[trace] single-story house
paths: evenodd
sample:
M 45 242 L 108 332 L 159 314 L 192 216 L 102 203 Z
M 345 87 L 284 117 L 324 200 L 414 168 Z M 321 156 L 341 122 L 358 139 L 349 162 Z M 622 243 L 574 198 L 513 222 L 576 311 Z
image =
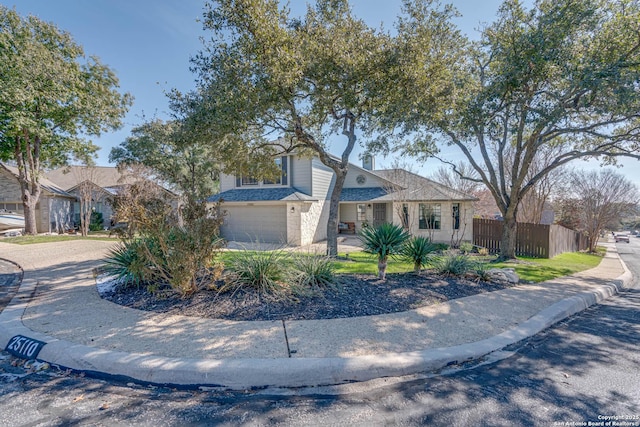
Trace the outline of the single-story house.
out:
M 47 172 L 46 177 L 53 182 L 75 197 L 74 218 L 75 223 L 80 223 L 80 200 L 83 194 L 90 194 L 92 199 L 91 206 L 94 211 L 102 214 L 103 220 L 103 227 L 107 228 L 111 226 L 111 222 L 113 215 L 113 208 L 111 204 L 111 198 L 116 195 L 130 185 L 136 182 L 137 178 L 121 173 L 116 167 L 88 166 L 67 166 Z M 173 206 L 177 206 L 178 196 L 163 187 L 162 191 L 169 195 L 169 199 L 175 202 Z
M 221 177 L 221 192 L 207 199 L 211 203 L 222 202 L 222 209 L 225 214 L 221 235 L 228 240 L 273 243 L 286 243 L 293 246 L 306 245 L 326 239 L 330 197 L 336 175 L 316 157 L 311 158 L 288 155 L 276 159 L 282 170 L 282 176 L 274 181 L 258 180 L 251 177 L 227 175 Z M 401 225 L 414 235 L 428 236 L 435 242 L 472 241 L 473 202 L 477 198 L 460 192 L 418 175 L 401 169 L 375 170 L 372 161 L 367 161 L 361 167 L 351 164 L 346 179 L 340 199 L 339 216 L 339 233 L 355 233 L 363 227 L 374 226 L 387 222 Z
M 36 230 L 41 233 L 46 232 L 62 233 L 73 227 L 73 221 L 75 196 L 65 191 L 59 186 L 42 176 L 40 180 L 42 191 L 39 201 L 36 205 Z M 19 170 L 15 167 L 0 162 L 0 209 L 23 214 L 24 210 L 20 185 L 18 180 Z

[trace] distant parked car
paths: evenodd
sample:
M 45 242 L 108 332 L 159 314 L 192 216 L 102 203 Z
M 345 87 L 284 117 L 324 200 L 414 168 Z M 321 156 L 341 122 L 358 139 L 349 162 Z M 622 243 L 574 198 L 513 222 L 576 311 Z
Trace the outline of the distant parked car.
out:
M 618 242 L 624 242 L 628 243 L 630 242 L 629 235 L 630 234 L 622 233 L 615 233 L 614 236 L 616 244 Z

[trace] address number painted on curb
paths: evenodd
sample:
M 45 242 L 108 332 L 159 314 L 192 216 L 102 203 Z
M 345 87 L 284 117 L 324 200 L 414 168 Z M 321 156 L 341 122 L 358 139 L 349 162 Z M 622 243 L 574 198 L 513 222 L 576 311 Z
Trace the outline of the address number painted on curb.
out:
M 20 335 L 16 335 L 10 339 L 5 349 L 8 352 L 15 356 L 28 359 L 35 359 L 46 343 L 41 341 L 30 338 Z

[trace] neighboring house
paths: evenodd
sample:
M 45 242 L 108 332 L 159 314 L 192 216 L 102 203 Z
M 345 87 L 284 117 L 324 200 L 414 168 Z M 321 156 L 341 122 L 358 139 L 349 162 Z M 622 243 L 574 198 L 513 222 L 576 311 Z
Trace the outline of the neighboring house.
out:
M 329 200 L 335 179 L 334 173 L 317 158 L 308 158 L 289 155 L 276 159 L 282 170 L 282 176 L 274 181 L 261 181 L 249 177 L 222 175 L 221 180 L 221 192 L 207 199 L 211 204 L 222 200 L 222 210 L 226 213 L 220 233 L 225 239 L 239 241 L 257 241 L 267 243 L 285 243 L 296 246 L 305 245 L 325 239 L 329 212 Z M 376 226 L 382 223 L 391 222 L 405 226 L 412 234 L 430 236 L 434 242 L 451 242 L 453 234 L 457 236 L 456 240 L 470 241 L 472 237 L 473 202 L 475 198 L 404 170 L 378 170 L 350 165 L 340 200 L 339 217 L 339 232 L 354 233 L 366 226 Z
M 46 232 L 62 233 L 73 227 L 73 220 L 75 196 L 71 195 L 60 187 L 44 177 L 40 179 L 42 190 L 40 198 L 36 206 L 36 222 L 37 232 L 41 233 Z M 16 212 L 23 214 L 23 206 L 21 190 L 18 180 L 19 173 L 16 167 L 0 163 L 0 209 Z
M 130 185 L 136 182 L 137 178 L 121 173 L 116 167 L 84 166 L 68 166 L 51 171 L 46 174 L 48 179 L 57 184 L 67 192 L 75 196 L 74 217 L 76 224 L 80 223 L 80 199 L 86 199 L 91 195 L 91 204 L 94 211 L 102 214 L 103 220 L 103 227 L 107 228 L 111 226 L 111 220 L 113 216 L 113 208 L 111 204 L 111 198 Z M 161 189 L 169 194 L 171 199 L 177 201 L 177 195 L 163 188 Z

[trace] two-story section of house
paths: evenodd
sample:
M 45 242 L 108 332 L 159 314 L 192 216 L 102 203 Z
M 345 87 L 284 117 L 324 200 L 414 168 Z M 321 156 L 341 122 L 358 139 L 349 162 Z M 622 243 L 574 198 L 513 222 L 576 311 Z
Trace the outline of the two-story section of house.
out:
M 275 159 L 282 171 L 280 178 L 274 181 L 260 180 L 249 177 L 226 175 L 221 176 L 221 192 L 207 199 L 211 204 L 222 200 L 222 209 L 225 215 L 220 235 L 228 240 L 246 242 L 281 243 L 296 246 L 306 245 L 326 239 L 330 197 L 335 181 L 335 174 L 316 157 L 311 158 L 288 155 Z M 455 234 L 457 240 L 471 241 L 472 237 L 473 197 L 459 192 L 417 175 L 400 169 L 386 170 L 373 170 L 373 161 L 361 167 L 351 164 L 340 199 L 339 216 L 339 233 L 355 233 L 363 227 L 374 226 L 387 222 L 400 224 L 414 235 L 428 235 L 434 241 L 450 242 Z

